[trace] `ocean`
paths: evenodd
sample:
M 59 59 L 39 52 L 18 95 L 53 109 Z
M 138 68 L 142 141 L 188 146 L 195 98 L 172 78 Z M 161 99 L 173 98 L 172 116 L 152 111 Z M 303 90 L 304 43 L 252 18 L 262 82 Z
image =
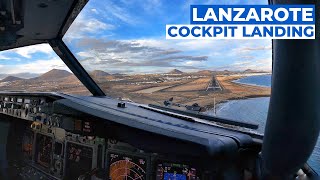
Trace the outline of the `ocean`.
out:
M 216 112 L 216 116 L 221 117 L 232 119 L 243 122 L 247 122 L 258 123 L 259 127 L 258 132 L 263 133 L 264 131 L 266 121 L 267 117 L 268 108 L 270 97 L 260 97 L 258 98 L 253 98 L 241 100 L 231 100 L 217 106 Z M 237 81 L 233 81 L 237 83 L 271 87 L 271 75 L 260 75 L 258 76 L 251 76 L 236 80 Z M 320 136 L 317 143 L 317 144 L 311 156 L 308 161 L 309 165 L 320 174 Z M 209 111 L 208 114 L 213 115 L 213 111 Z

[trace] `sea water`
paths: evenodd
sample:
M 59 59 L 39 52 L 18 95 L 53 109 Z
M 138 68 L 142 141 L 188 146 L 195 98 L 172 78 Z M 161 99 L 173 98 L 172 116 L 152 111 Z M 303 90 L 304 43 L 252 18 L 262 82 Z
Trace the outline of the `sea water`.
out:
M 234 81 L 234 82 L 244 84 L 255 85 L 260 86 L 271 87 L 271 75 L 260 75 L 256 76 L 250 76 L 239 79 Z
M 263 133 L 265 128 L 265 125 L 267 117 L 268 108 L 270 97 L 260 97 L 258 98 L 253 98 L 241 100 L 231 100 L 217 106 L 216 116 L 232 119 L 243 122 L 250 122 L 259 124 L 258 132 Z M 234 82 L 245 84 L 255 85 L 262 86 L 266 86 L 271 87 L 271 75 L 262 75 L 258 76 L 251 76 L 240 79 Z M 308 161 L 309 165 L 320 174 L 320 136 L 317 143 L 311 156 Z M 208 111 L 207 114 L 213 115 L 213 111 Z

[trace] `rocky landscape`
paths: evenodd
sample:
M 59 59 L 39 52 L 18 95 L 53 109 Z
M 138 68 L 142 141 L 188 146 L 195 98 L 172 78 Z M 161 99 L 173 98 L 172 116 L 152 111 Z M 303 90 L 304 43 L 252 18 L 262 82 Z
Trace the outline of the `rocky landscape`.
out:
M 183 72 L 177 69 L 175 69 L 169 72 L 160 74 L 113 74 L 98 70 L 88 72 L 104 91 L 108 95 L 114 97 L 141 103 L 163 104 L 164 100 L 174 97 L 174 101 L 178 103 L 189 104 L 197 103 L 203 106 L 209 107 L 213 106 L 213 97 L 216 103 L 231 99 L 241 99 L 251 97 L 270 96 L 270 88 L 246 85 L 235 83 L 232 81 L 247 76 L 261 74 L 266 74 L 266 72 L 260 72 L 252 70 L 248 70 L 240 72 L 224 71 L 214 71 L 204 70 L 196 72 Z M 90 93 L 74 75 L 68 71 L 56 69 L 53 69 L 43 74 L 32 78 L 25 79 L 22 77 L 16 77 L 12 75 L 8 75 L 0 81 L 0 91 L 21 91 L 62 92 L 71 94 L 90 95 Z

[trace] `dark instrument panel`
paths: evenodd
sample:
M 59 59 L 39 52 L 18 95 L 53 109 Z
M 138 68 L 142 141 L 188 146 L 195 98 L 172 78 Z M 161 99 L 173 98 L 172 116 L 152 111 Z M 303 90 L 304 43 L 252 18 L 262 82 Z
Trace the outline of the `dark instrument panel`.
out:
M 33 151 L 34 135 L 33 131 L 29 130 L 26 130 L 24 136 L 23 135 L 22 146 L 22 151 L 23 155 L 26 160 L 32 160 Z
M 108 121 L 102 121 L 92 116 L 63 107 L 54 108 L 57 101 L 64 98 L 53 94 L 42 94 L 30 96 L 15 95 L 0 95 L 0 114 L 3 119 L 9 119 L 12 125 L 8 137 L 8 141 L 15 142 L 8 149 L 19 149 L 22 156 L 12 158 L 8 161 L 11 169 L 15 169 L 15 176 L 21 179 L 68 180 L 125 180 L 129 179 L 144 180 L 202 180 L 219 179 L 224 174 L 218 173 L 220 164 L 223 163 L 224 159 L 216 161 L 200 154 L 194 156 L 191 152 L 197 151 L 202 152 L 203 150 L 187 142 L 151 135 L 135 129 L 127 129 L 117 124 L 113 124 Z M 168 144 L 166 148 L 162 147 L 164 143 Z M 250 174 L 250 167 L 245 170 Z M 13 127 L 20 127 L 18 131 Z M 158 149 L 162 151 L 150 150 L 152 149 Z M 177 155 L 176 151 L 182 152 Z M 210 165 L 205 163 L 210 161 Z M 145 138 L 147 141 L 140 139 Z M 149 145 L 145 146 L 148 141 Z
M 91 171 L 92 167 L 93 155 L 93 148 L 79 144 L 68 142 L 66 148 L 66 168 L 65 166 L 66 172 L 66 177 L 70 179 L 76 179 L 80 176 L 82 172 L 87 172 Z
M 51 163 L 52 163 L 53 142 L 53 138 L 47 135 L 46 135 L 39 133 L 36 136 L 36 141 L 35 158 L 35 162 L 40 165 L 46 168 L 49 168 Z
M 125 180 L 129 179 L 144 180 L 154 179 L 159 180 L 196 180 L 200 179 L 200 175 L 195 168 L 189 168 L 192 166 L 177 162 L 169 163 L 165 160 L 161 160 L 162 156 L 155 153 L 147 153 L 128 144 L 113 139 L 109 139 L 91 136 L 84 136 L 67 132 L 60 128 L 52 127 L 42 124 L 39 129 L 35 123 L 31 123 L 25 130 L 22 138 L 22 147 L 23 157 L 20 162 L 24 164 L 23 169 L 25 170 L 21 174 L 24 179 L 79 179 L 92 179 Z

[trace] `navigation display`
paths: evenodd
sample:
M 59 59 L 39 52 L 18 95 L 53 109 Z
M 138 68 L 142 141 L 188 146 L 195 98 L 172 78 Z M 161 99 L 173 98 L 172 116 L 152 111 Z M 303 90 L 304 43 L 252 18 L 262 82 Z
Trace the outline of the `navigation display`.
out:
M 46 167 L 47 169 L 50 165 L 52 161 L 52 151 L 53 141 L 52 137 L 41 134 L 37 134 L 36 139 L 36 155 L 35 160 L 36 158 L 36 163 L 41 164 L 39 165 Z
M 162 163 L 157 165 L 157 175 L 156 180 L 197 180 L 200 178 L 197 178 L 196 173 L 196 169 L 194 168 L 190 168 L 188 165 L 171 163 Z
M 129 179 L 144 180 L 146 179 L 146 171 L 147 165 L 146 160 L 147 159 L 134 156 L 123 155 L 115 153 L 111 153 L 108 155 L 109 163 L 109 180 L 125 180 Z

